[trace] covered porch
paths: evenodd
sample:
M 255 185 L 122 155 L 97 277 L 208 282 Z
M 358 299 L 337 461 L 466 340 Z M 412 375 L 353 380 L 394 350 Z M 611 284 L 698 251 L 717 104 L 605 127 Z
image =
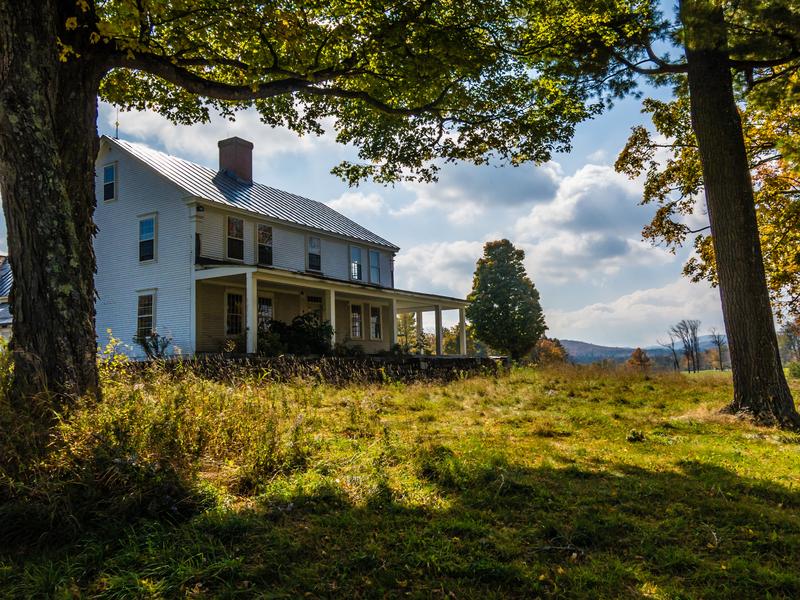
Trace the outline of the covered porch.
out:
M 436 354 L 443 354 L 442 310 L 459 310 L 461 327 L 460 354 L 466 356 L 466 339 L 464 325 L 464 308 L 467 302 L 458 299 L 349 282 L 310 274 L 268 268 L 226 265 L 198 268 L 194 273 L 191 308 L 192 335 L 194 351 L 198 353 L 210 353 L 233 350 L 250 354 L 258 351 L 259 323 L 263 320 L 275 320 L 290 323 L 295 317 L 308 313 L 315 313 L 321 321 L 329 322 L 333 331 L 331 343 L 349 348 L 359 347 L 367 354 L 374 354 L 391 349 L 397 342 L 397 315 L 411 311 L 418 315 L 417 324 L 421 327 L 423 312 L 433 312 L 436 326 Z

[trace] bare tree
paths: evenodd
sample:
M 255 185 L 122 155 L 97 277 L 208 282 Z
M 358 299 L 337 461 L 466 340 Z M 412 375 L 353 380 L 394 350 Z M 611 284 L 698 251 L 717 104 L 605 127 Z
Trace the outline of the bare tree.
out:
M 724 362 L 723 355 L 724 351 L 727 347 L 727 340 L 725 335 L 712 327 L 710 330 L 710 334 L 712 342 L 716 348 L 718 357 L 719 371 L 724 370 Z
M 663 343 L 657 340 L 658 345 L 670 351 L 671 353 L 673 364 L 673 368 L 676 372 L 680 370 L 680 364 L 676 347 L 676 340 L 674 334 L 669 333 L 669 343 Z
M 700 320 L 689 320 L 685 321 L 689 334 L 694 367 L 695 372 L 699 371 L 702 367 L 700 345 L 698 332 L 700 324 Z
M 670 329 L 670 335 L 680 340 L 682 347 L 683 353 L 686 363 L 687 372 L 691 372 L 694 366 L 693 361 L 693 353 L 691 347 L 691 340 L 685 320 L 683 320 Z
M 680 340 L 683 348 L 683 352 L 686 362 L 688 372 L 697 372 L 700 368 L 700 347 L 698 333 L 700 322 L 699 320 L 688 320 L 684 319 L 670 329 L 670 337 L 674 337 Z

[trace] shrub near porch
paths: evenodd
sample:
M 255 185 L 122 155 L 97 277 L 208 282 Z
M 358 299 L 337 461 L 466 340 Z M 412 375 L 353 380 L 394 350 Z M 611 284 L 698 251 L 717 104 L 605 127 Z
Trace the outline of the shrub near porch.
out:
M 565 367 L 545 370 L 517 369 L 502 377 L 478 377 L 444 385 L 432 384 L 333 387 L 303 383 L 269 384 L 250 377 L 233 386 L 214 383 L 188 375 L 176 378 L 154 373 L 141 382 L 107 377 L 103 404 L 81 407 L 65 419 L 36 478 L 23 485 L 15 474 L 3 479 L 0 585 L 8 596 L 90 595 L 99 597 L 246 596 L 426 597 L 449 594 L 461 598 L 558 596 L 579 597 L 800 597 L 800 493 L 796 487 L 800 436 L 747 425 L 716 413 L 732 393 L 728 376 L 716 374 L 655 376 Z M 8 528 L 14 509 L 25 515 L 24 527 Z M 163 487 L 144 486 L 150 472 L 160 474 Z M 4 405 L 3 432 L 12 416 Z

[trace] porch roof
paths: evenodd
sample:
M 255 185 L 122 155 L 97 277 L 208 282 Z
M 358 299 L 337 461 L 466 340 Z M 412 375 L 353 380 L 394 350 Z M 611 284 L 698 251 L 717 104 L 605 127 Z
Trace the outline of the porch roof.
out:
M 370 296 L 387 300 L 396 300 L 398 313 L 434 310 L 436 306 L 444 310 L 464 308 L 469 304 L 468 300 L 447 296 L 379 286 L 373 284 L 348 281 L 308 272 L 300 272 L 277 268 L 242 265 L 222 264 L 199 266 L 195 269 L 194 276 L 195 280 L 204 280 L 255 273 L 257 280 L 322 289 L 331 289 L 337 292 Z

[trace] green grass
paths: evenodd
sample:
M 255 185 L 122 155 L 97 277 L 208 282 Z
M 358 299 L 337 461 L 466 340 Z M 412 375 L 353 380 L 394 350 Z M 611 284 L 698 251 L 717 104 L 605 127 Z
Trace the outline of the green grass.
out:
M 337 388 L 302 384 L 272 385 L 249 381 L 232 388 L 187 376 L 173 383 L 156 373 L 144 384 L 107 382 L 104 404 L 79 408 L 65 419 L 33 484 L 15 494 L 20 531 L 12 532 L 0 550 L 0 597 L 166 598 L 170 597 L 515 598 L 543 597 L 630 598 L 800 598 L 800 436 L 757 427 L 717 414 L 732 393 L 728 374 L 642 376 L 580 367 L 548 370 L 519 369 L 499 378 L 475 378 L 454 383 Z

